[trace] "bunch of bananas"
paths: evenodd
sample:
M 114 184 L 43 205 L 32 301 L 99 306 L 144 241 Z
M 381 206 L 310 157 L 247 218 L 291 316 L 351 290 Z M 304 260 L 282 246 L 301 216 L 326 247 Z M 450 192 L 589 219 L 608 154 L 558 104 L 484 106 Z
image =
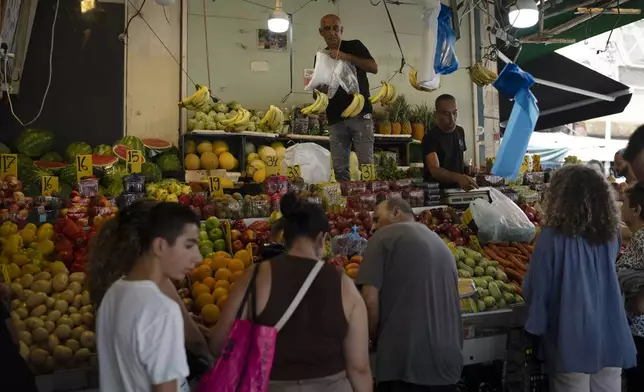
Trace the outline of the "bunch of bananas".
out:
M 302 109 L 301 112 L 303 115 L 317 114 L 321 113 L 325 111 L 328 105 L 329 101 L 328 95 L 317 90 L 314 90 L 316 95 L 316 99 L 314 103 Z
M 363 95 L 359 93 L 354 93 L 353 99 L 350 105 L 342 112 L 341 117 L 346 118 L 351 118 L 355 117 L 361 113 L 364 107 L 365 99 Z
M 251 113 L 246 109 L 241 107 L 237 109 L 237 113 L 234 117 L 220 121 L 219 123 L 227 129 L 232 128 L 241 131 L 240 127 L 246 126 L 250 123 L 250 119 Z
M 381 81 L 382 87 L 376 95 L 370 97 L 370 103 L 374 104 L 379 102 L 384 105 L 388 105 L 394 101 L 396 97 L 396 90 L 394 86 L 390 83 L 386 81 Z
M 258 126 L 261 129 L 265 129 L 269 131 L 279 132 L 285 119 L 284 113 L 277 107 L 272 104 L 264 117 L 263 117 Z
M 184 108 L 193 110 L 201 108 L 208 104 L 210 99 L 210 92 L 207 86 L 195 84 L 196 91 L 190 97 L 184 98 L 180 103 L 179 101 L 179 106 Z
M 414 69 L 409 73 L 409 79 L 410 83 L 416 90 L 424 92 L 432 92 L 438 90 L 436 89 L 432 89 L 423 87 L 418 84 L 417 77 L 417 71 L 418 70 Z
M 488 69 L 483 65 L 481 61 L 477 61 L 476 63 L 469 68 L 470 76 L 471 79 L 477 86 L 482 87 L 486 86 L 492 83 L 497 79 L 498 75 L 493 71 Z

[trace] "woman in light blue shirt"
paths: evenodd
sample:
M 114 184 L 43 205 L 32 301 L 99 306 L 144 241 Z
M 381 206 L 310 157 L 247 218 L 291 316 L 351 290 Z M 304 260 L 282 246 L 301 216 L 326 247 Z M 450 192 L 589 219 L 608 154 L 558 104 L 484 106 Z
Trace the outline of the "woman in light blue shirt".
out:
M 524 292 L 528 308 L 528 317 L 525 327 L 526 332 L 540 337 L 540 352 L 550 376 L 552 392 L 621 392 L 621 370 L 635 366 L 636 352 L 627 321 L 615 267 L 615 263 L 620 247 L 619 233 L 619 211 L 608 182 L 593 169 L 584 165 L 569 165 L 557 170 L 553 176 L 544 202 L 545 218 L 544 226 L 539 236 L 524 284 Z

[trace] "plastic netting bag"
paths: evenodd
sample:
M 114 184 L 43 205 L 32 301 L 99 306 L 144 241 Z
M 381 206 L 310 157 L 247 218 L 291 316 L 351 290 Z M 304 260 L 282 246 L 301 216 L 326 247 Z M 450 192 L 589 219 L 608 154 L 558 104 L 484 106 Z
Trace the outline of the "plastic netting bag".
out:
M 356 70 L 354 66 L 346 61 L 333 59 L 326 51 L 318 51 L 316 55 L 315 68 L 311 79 L 305 88 L 306 91 L 312 91 L 321 86 L 328 86 L 327 94 L 329 98 L 333 97 L 340 86 L 348 94 L 359 92 L 359 87 Z
M 363 255 L 363 253 L 366 249 L 368 244 L 368 240 L 360 236 L 357 230 L 357 226 L 354 226 L 351 232 L 335 236 L 332 240 L 332 250 L 333 254 L 342 254 L 351 257 L 357 255 Z
M 452 17 L 452 13 L 449 7 L 442 3 L 438 18 L 437 41 L 434 64 L 434 69 L 437 74 L 446 75 L 453 73 L 458 69 L 459 64 L 455 52 L 456 35 L 452 27 L 451 19 Z

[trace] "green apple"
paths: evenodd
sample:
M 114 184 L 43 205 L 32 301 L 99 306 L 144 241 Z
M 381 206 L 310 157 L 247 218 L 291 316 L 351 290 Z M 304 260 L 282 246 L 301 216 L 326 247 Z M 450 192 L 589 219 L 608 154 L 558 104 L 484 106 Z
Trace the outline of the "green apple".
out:
M 201 245 L 199 248 L 201 255 L 204 257 L 208 254 L 213 252 L 213 248 L 214 247 L 210 246 Z
M 199 246 L 202 247 L 206 247 L 213 248 L 214 246 L 213 242 L 208 239 L 204 240 L 200 240 L 199 242 Z
M 205 240 L 209 240 L 210 239 L 207 231 L 202 230 L 202 231 L 199 232 L 199 240 L 201 241 Z
M 211 241 L 215 241 L 223 238 L 224 235 L 222 230 L 220 228 L 216 228 L 211 230 L 210 230 L 208 234 Z
M 221 227 L 220 226 L 220 222 L 218 218 L 214 216 L 210 216 L 206 221 L 206 226 L 208 230 L 210 230 Z
M 226 244 L 224 239 L 216 239 L 218 240 L 214 241 L 214 247 L 215 251 L 225 251 L 226 249 Z
M 207 231 L 207 227 L 205 222 L 201 222 L 200 225 L 200 230 L 203 231 Z

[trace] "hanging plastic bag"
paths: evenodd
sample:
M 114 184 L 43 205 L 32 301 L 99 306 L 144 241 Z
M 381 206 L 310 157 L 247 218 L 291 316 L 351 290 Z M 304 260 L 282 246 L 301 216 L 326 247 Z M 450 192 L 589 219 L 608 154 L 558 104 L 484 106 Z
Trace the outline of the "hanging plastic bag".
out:
M 451 19 L 452 17 L 452 13 L 450 8 L 444 4 L 442 4 L 438 18 L 437 39 L 434 67 L 436 73 L 442 75 L 447 75 L 457 71 L 459 64 L 455 52 L 456 35 L 452 27 Z
M 423 7 L 422 18 L 422 23 L 420 57 L 420 61 L 417 72 L 417 81 L 420 86 L 425 88 L 434 89 L 438 88 L 440 84 L 439 77 L 434 70 L 437 44 L 438 17 L 441 7 L 440 1 L 436 0 L 425 0 Z
M 314 72 L 310 82 L 305 88 L 306 91 L 312 91 L 316 88 L 322 86 L 328 86 L 327 94 L 329 98 L 333 97 L 339 87 L 349 94 L 359 92 L 359 86 L 357 78 L 357 73 L 355 67 L 350 63 L 343 60 L 336 60 L 329 56 L 328 51 L 322 51 L 316 53 L 316 60 Z
M 312 91 L 321 86 L 327 86 L 330 84 L 336 64 L 336 61 L 323 51 L 317 51 L 316 56 L 315 65 L 313 74 L 309 82 L 305 87 L 305 91 Z
M 286 167 L 290 166 L 299 165 L 300 167 L 301 176 L 305 183 L 311 184 L 315 184 L 329 181 L 331 177 L 330 152 L 326 149 L 314 143 L 299 143 L 289 147 L 286 151 L 283 161 L 283 172 L 286 173 Z
M 492 201 L 492 205 L 502 214 L 506 224 L 506 232 L 502 240 L 505 242 L 518 242 L 527 243 L 531 242 L 535 234 L 535 227 L 520 207 L 496 188 L 490 188 L 490 197 Z
M 486 200 L 482 199 L 475 199 L 470 204 L 469 211 L 471 212 L 472 218 L 478 230 L 477 235 L 481 243 L 487 243 L 500 242 L 505 233 L 506 227 L 505 221 L 501 213 Z

